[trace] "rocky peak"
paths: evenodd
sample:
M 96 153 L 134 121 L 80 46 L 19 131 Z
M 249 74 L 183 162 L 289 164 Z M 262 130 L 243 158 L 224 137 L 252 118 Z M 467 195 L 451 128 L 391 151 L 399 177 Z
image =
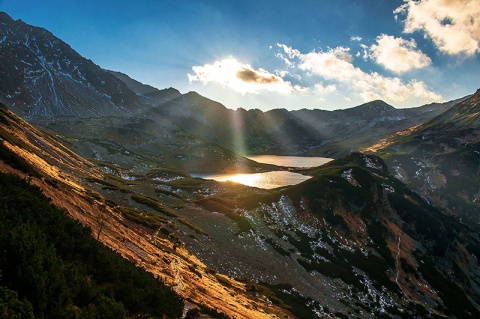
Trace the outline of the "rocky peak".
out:
M 8 80 L 0 82 L 0 99 L 11 105 L 12 109 L 22 115 L 52 116 L 61 115 L 90 116 L 117 115 L 133 112 L 141 108 L 140 100 L 133 91 L 129 89 L 127 85 L 89 60 L 85 59 L 68 45 L 43 28 L 35 27 L 29 25 L 20 20 L 14 20 L 5 13 L 1 13 L 0 20 L 2 25 L 0 29 L 0 77 Z
M 0 12 L 0 23 L 10 23 L 15 21 L 9 16 L 9 15 L 4 12 Z
M 392 118 L 396 118 L 400 119 L 404 117 L 399 110 L 396 109 L 392 106 L 380 100 L 375 100 L 347 110 L 343 110 L 344 112 L 357 115 L 355 116 L 360 116 L 367 119 L 370 118 L 388 119 Z
M 433 127 L 441 126 L 446 129 L 451 129 L 460 130 L 458 129 L 480 128 L 480 88 L 473 95 L 461 102 L 455 105 L 443 113 L 432 119 L 423 125 L 421 129 L 429 130 Z
M 145 102 L 149 104 L 154 105 L 162 104 L 169 101 L 173 99 L 181 96 L 181 93 L 176 89 L 172 87 L 160 90 L 154 87 L 140 82 L 123 73 L 115 71 L 107 70 L 110 73 L 126 84 L 128 88 L 135 92 L 137 95 L 142 96 L 146 98 Z

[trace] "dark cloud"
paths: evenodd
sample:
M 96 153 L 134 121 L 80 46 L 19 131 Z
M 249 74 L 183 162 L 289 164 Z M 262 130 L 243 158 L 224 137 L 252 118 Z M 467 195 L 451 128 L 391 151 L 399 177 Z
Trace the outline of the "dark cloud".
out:
M 251 69 L 243 68 L 243 69 L 239 71 L 236 73 L 236 77 L 237 77 L 245 82 L 252 82 L 262 84 L 267 84 L 279 82 L 279 79 L 273 75 L 266 76 L 262 75 Z

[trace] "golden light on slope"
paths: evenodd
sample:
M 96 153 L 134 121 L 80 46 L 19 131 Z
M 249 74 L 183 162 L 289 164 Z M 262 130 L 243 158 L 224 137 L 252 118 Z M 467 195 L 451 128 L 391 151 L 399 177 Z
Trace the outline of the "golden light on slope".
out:
M 0 159 L 0 172 L 15 174 L 28 179 L 30 183 L 39 187 L 52 204 L 61 209 L 84 225 L 92 228 L 92 234 L 107 246 L 132 262 L 150 272 L 168 285 L 184 298 L 224 313 L 231 318 L 245 319 L 256 318 L 261 319 L 290 318 L 291 314 L 263 299 L 252 294 L 246 289 L 245 284 L 230 277 L 219 273 L 212 274 L 208 267 L 184 247 L 179 247 L 166 235 L 133 222 L 105 202 L 105 198 L 93 189 L 86 188 L 76 181 L 102 177 L 94 164 L 82 158 L 58 142 L 51 136 L 35 128 L 8 111 L 4 118 L 8 120 L 8 124 L 0 123 L 0 130 L 3 134 L 0 141 L 15 154 L 25 159 L 42 177 L 31 176 L 11 166 Z M 6 135 L 20 145 L 14 145 L 5 140 Z

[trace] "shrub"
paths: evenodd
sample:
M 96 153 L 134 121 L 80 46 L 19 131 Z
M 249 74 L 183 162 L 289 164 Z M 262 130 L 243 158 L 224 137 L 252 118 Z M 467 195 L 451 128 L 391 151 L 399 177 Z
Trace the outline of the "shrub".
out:
M 179 318 L 183 309 L 183 299 L 151 274 L 137 267 L 92 238 L 90 229 L 84 227 L 78 222 L 73 220 L 52 205 L 39 189 L 12 175 L 0 174 L 0 253 L 0 316 L 7 319 L 10 312 L 13 317 L 30 318 L 119 318 L 141 313 L 147 316 Z

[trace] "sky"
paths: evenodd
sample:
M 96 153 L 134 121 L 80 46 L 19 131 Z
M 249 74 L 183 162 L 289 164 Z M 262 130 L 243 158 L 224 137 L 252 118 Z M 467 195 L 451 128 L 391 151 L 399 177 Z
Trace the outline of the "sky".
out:
M 67 43 L 79 53 L 104 68 L 122 72 L 139 81 L 161 89 L 173 87 L 183 93 L 195 91 L 230 108 L 261 109 L 285 108 L 291 110 L 306 108 L 331 110 L 348 108 L 379 99 L 399 108 L 419 106 L 427 103 L 447 101 L 474 93 L 480 86 L 480 0 L 318 0 L 296 1 L 272 0 L 177 0 L 173 1 L 153 0 L 128 1 L 124 0 L 0 0 L 0 10 L 31 25 L 43 27 Z

